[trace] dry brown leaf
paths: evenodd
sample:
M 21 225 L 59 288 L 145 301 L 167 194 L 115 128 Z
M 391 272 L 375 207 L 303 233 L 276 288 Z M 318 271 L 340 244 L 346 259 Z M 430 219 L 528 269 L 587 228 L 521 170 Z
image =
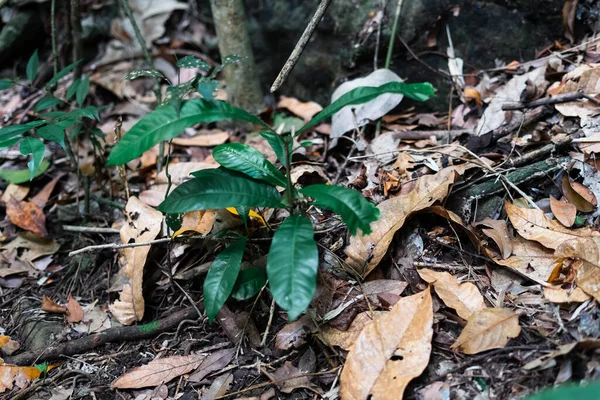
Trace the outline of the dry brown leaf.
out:
M 576 272 L 575 279 L 575 283 L 588 294 L 600 300 L 600 237 L 594 237 L 592 238 L 582 238 L 566 241 L 557 248 L 554 255 L 558 262 L 565 259 L 570 259 L 574 261 L 572 265 Z
M 68 322 L 73 323 L 82 321 L 84 316 L 84 312 L 82 308 L 78 302 L 70 294 L 69 296 L 66 307 L 68 311 L 67 317 L 66 318 Z
M 47 232 L 45 224 L 46 220 L 45 215 L 41 209 L 33 203 L 29 201 L 17 201 L 11 198 L 6 205 L 6 213 L 13 224 L 27 230 L 42 236 L 47 236 Z
M 558 200 L 552 196 L 550 196 L 550 207 L 553 214 L 560 223 L 567 227 L 571 227 L 574 223 L 576 218 L 577 212 L 577 208 L 573 204 L 563 201 Z
M 47 296 L 45 294 L 42 299 L 41 310 L 46 312 L 53 313 L 65 314 L 68 312 L 66 307 L 65 306 L 61 306 Z
M 199 146 L 199 147 L 216 146 L 225 143 L 229 138 L 229 133 L 225 131 L 217 130 L 199 130 L 195 136 L 187 138 L 175 138 L 172 140 L 172 144 L 182 146 Z
M 14 184 L 9 184 L 3 193 L 0 199 L 1 203 L 8 203 L 12 197 L 13 198 L 18 201 L 22 201 L 28 194 L 30 190 L 29 186 L 18 185 Z
M 22 389 L 28 386 L 30 382 L 36 379 L 41 375 L 42 371 L 35 367 L 24 367 L 11 365 L 0 363 L 0 393 L 10 390 L 16 385 L 17 387 Z
M 235 348 L 224 349 L 218 350 L 208 355 L 201 363 L 197 369 L 189 376 L 188 381 L 193 382 L 200 382 L 207 375 L 214 372 L 219 371 L 229 365 L 235 353 Z
M 512 311 L 505 308 L 486 308 L 472 314 L 470 318 L 467 320 L 467 324 L 456 341 L 450 348 L 457 349 L 466 354 L 476 354 L 487 350 L 504 347 L 510 338 L 514 338 L 518 336 L 521 330 L 518 319 L 518 315 Z
M 179 185 L 192 178 L 191 173 L 197 171 L 205 169 L 213 169 L 220 166 L 215 162 L 211 163 L 207 162 L 185 162 L 183 163 L 174 163 L 169 165 L 169 175 L 171 175 L 171 181 L 173 185 Z M 169 181 L 166 175 L 166 171 L 164 170 L 157 174 L 156 183 L 168 183 Z
M 367 399 L 371 393 L 374 399 L 386 399 L 401 400 L 406 387 L 411 380 L 421 374 L 428 365 L 431 349 L 433 315 L 431 291 L 427 289 L 421 293 L 403 298 L 385 315 L 369 324 L 364 328 L 350 349 L 340 379 L 340 394 L 343 399 Z
M 571 44 L 573 44 L 575 40 L 575 33 L 574 24 L 577 10 L 578 0 L 566 0 L 563 5 L 562 12 L 562 19 L 564 32 L 564 36 L 568 39 Z
M 111 327 L 111 320 L 108 314 L 101 309 L 95 302 L 93 302 L 83 307 L 84 316 L 81 322 L 73 324 L 73 329 L 81 333 L 89 334 L 103 331 Z
M 214 211 L 210 210 L 201 210 L 197 211 L 193 211 L 185 213 L 182 221 L 181 228 L 175 232 L 172 236 L 174 238 L 186 232 L 190 232 L 190 231 L 205 235 L 209 233 L 212 229 L 215 221 L 216 215 Z
M 512 246 L 505 220 L 494 220 L 488 217 L 483 220 L 472 224 L 474 226 L 486 226 L 492 229 L 482 229 L 482 233 L 493 240 L 499 248 L 502 258 L 505 259 L 509 257 L 512 253 Z
M 145 365 L 133 369 L 127 372 L 112 383 L 112 388 L 129 389 L 155 386 L 169 382 L 174 379 L 197 368 L 206 357 L 206 354 L 192 354 L 187 356 L 174 356 L 156 359 Z
M 597 200 L 594 194 L 590 189 L 579 183 L 571 180 L 567 175 L 564 175 L 562 181 L 562 190 L 564 195 L 569 201 L 572 204 L 581 212 L 590 212 L 594 211 L 597 205 Z
M 542 356 L 534 360 L 529 362 L 522 367 L 523 370 L 528 371 L 536 369 L 544 369 L 552 367 L 556 365 L 555 358 L 569 354 L 573 350 L 577 348 L 591 350 L 600 348 L 600 340 L 596 339 L 585 339 L 581 341 L 565 344 L 557 347 L 559 348 L 551 353 Z
M 600 91 L 600 69 L 595 65 L 583 64 L 563 76 L 561 83 L 559 94 L 569 93 L 573 93 L 580 90 L 588 96 L 596 96 Z M 598 109 L 598 105 L 594 102 L 586 99 L 582 100 L 558 104 L 554 107 L 563 115 L 569 117 L 587 118 L 597 114 Z
M 19 258 L 24 261 L 31 262 L 43 256 L 55 254 L 60 248 L 60 245 L 55 240 L 38 236 L 30 232 L 20 232 L 14 240 L 7 244 L 0 247 L 0 249 L 12 250 L 13 249 L 25 249 Z
M 212 383 L 209 388 L 204 391 L 203 392 L 199 400 L 213 400 L 217 398 L 220 398 L 226 394 L 230 388 L 233 383 L 233 372 L 228 372 L 217 377 Z
M 126 212 L 128 216 L 128 223 L 123 226 L 120 231 L 121 242 L 125 244 L 130 243 L 141 243 L 150 241 L 156 238 L 161 229 L 163 214 L 148 206 L 135 197 L 131 197 L 126 206 Z M 142 283 L 144 268 L 150 246 L 139 246 L 141 247 L 124 248 L 123 252 L 127 261 L 124 272 L 131 285 L 132 295 L 131 299 L 135 316 L 138 321 L 142 319 L 144 314 L 144 300 L 142 290 Z
M 320 394 L 320 389 L 315 384 L 311 383 L 308 376 L 303 373 L 290 362 L 286 361 L 284 364 L 273 372 L 268 374 L 269 378 L 275 383 L 281 392 L 286 393 L 290 393 L 295 390 L 301 388 L 306 388 Z
M 354 343 L 366 325 L 367 325 L 373 321 L 373 319 L 378 319 L 385 315 L 388 311 L 375 311 L 372 313 L 368 310 L 357 315 L 352 322 L 350 326 L 345 332 L 332 327 L 328 326 L 320 332 L 319 337 L 327 344 L 331 346 L 337 346 L 347 351 Z
M 314 115 L 315 115 L 323 109 L 323 107 L 315 102 L 302 102 L 294 98 L 283 96 L 281 96 L 276 108 L 285 108 L 294 114 L 302 118 L 307 122 L 311 120 Z
M 570 230 L 566 228 L 560 223 L 547 218 L 542 210 L 536 209 L 529 209 L 523 208 L 506 201 L 505 206 L 507 214 L 512 224 L 523 238 L 536 241 L 548 248 L 555 249 L 562 243 L 573 238 L 596 236 L 600 234 L 588 227 Z
M 311 317 L 306 315 L 297 320 L 285 325 L 277 334 L 275 347 L 280 350 L 286 350 L 294 348 L 297 348 L 306 343 L 306 339 L 309 334 L 316 332 L 317 328 L 314 323 Z
M 41 209 L 45 207 L 55 187 L 58 182 L 65 174 L 60 174 L 45 185 L 43 189 L 33 197 L 31 198 L 31 202 L 33 203 Z
M 447 272 L 439 272 L 427 269 L 420 269 L 418 272 L 422 279 L 429 283 L 433 284 L 435 290 L 437 294 L 447 306 L 455 310 L 460 317 L 466 320 L 475 312 L 480 310 L 486 308 L 484 299 L 479 290 L 473 283 L 469 282 L 460 283 L 456 278 Z
M 113 303 L 109 305 L 109 309 L 115 319 L 124 325 L 130 325 L 138 320 L 134 307 L 132 289 L 131 285 L 128 283 L 123 286 L 123 287 L 119 295 L 119 300 L 114 301 Z
M 558 287 L 543 287 L 543 294 L 544 298 L 551 302 L 560 304 L 565 303 L 581 303 L 586 301 L 592 298 L 581 289 L 582 288 L 577 287 L 573 289 L 565 289 Z
M 504 260 L 493 260 L 498 264 L 505 266 L 526 277 L 540 284 L 545 285 L 555 265 L 554 252 L 537 243 L 538 242 L 529 241 L 517 235 L 517 237 L 510 240 L 513 248 L 512 256 Z
M 365 276 L 375 268 L 385 255 L 396 232 L 401 228 L 408 217 L 413 213 L 424 209 L 445 198 L 448 194 L 450 187 L 456 179 L 456 171 L 451 168 L 447 168 L 434 175 L 425 175 L 418 180 L 414 189 L 407 194 L 383 201 L 377 207 L 380 211 L 380 218 L 375 222 L 371 224 L 372 233 L 368 235 L 359 234 L 351 237 L 349 246 L 344 250 L 347 256 L 346 263 L 352 267 L 356 272 Z

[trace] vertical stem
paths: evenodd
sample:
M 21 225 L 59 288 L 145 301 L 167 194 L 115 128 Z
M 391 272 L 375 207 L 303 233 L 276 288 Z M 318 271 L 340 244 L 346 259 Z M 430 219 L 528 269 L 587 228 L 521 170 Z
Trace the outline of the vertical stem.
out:
M 285 191 L 285 196 L 290 208 L 290 215 L 293 215 L 293 207 L 294 189 L 291 178 L 291 156 L 289 147 L 290 141 L 293 141 L 293 130 L 291 135 L 286 136 L 283 138 L 285 145 L 285 154 L 287 165 L 286 169 L 287 187 Z
M 56 0 L 51 0 L 51 28 L 52 50 L 52 54 L 53 68 L 54 76 L 56 76 L 58 72 L 58 62 L 57 39 L 57 34 L 55 20 L 55 12 Z
M 76 62 L 82 59 L 82 32 L 80 10 L 80 0 L 71 0 L 70 3 L 71 11 L 70 9 L 71 29 L 73 45 L 73 62 Z M 74 79 L 76 80 L 81 77 L 83 65 L 80 62 L 76 67 L 74 73 Z
M 394 21 L 392 26 L 392 30 L 388 47 L 388 50 L 385 64 L 385 68 L 388 69 L 390 66 L 393 53 L 393 48 L 399 20 L 400 15 L 402 6 L 403 0 L 398 0 L 395 17 L 394 16 Z

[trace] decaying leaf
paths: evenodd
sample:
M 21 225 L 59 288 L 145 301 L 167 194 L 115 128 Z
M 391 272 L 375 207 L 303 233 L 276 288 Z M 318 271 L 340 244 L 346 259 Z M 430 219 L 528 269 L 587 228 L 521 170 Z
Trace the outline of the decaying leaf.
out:
M 377 221 L 371 224 L 372 233 L 368 235 L 359 234 L 351 237 L 349 246 L 344 250 L 347 256 L 346 263 L 356 271 L 364 276 L 371 272 L 383 258 L 396 232 L 401 228 L 408 217 L 413 213 L 424 209 L 445 198 L 448 194 L 450 187 L 456 179 L 456 172 L 451 168 L 447 168 L 434 175 L 425 175 L 418 180 L 414 189 L 407 194 L 386 200 L 378 205 L 381 215 Z
M 521 330 L 518 320 L 518 314 L 505 308 L 487 308 L 474 312 L 467 321 L 467 324 L 456 341 L 452 346 L 452 349 L 457 349 L 466 354 L 476 354 L 487 350 L 504 347 L 510 338 L 514 338 L 518 336 Z
M 476 286 L 470 282 L 465 282 L 461 283 L 453 276 L 447 272 L 439 272 L 427 269 L 420 269 L 418 272 L 422 279 L 429 283 L 433 284 L 435 290 L 437 294 L 447 306 L 455 310 L 460 317 L 466 320 L 475 312 L 486 308 L 485 302 L 483 297 Z
M 543 295 L 548 301 L 559 304 L 564 303 L 581 303 L 586 301 L 592 298 L 581 289 L 582 288 L 577 287 L 573 289 L 565 289 L 557 287 L 544 287 L 543 291 Z
M 215 212 L 211 210 L 201 210 L 197 211 L 192 211 L 184 214 L 181 226 L 181 228 L 174 233 L 172 237 L 174 238 L 186 232 L 194 232 L 205 235 L 209 233 L 212 229 L 216 216 Z
M 432 326 L 433 320 L 432 299 L 430 291 L 427 289 L 421 293 L 403 298 L 385 315 L 369 324 L 364 328 L 350 349 L 340 379 L 340 394 L 343 399 L 367 399 L 371 393 L 374 399 L 402 399 L 404 390 L 410 381 L 421 374 L 427 366 L 431 352 Z
M 78 302 L 70 294 L 66 306 L 68 312 L 67 315 L 67 322 L 74 323 L 82 321 L 84 316 L 84 312 L 82 308 Z
M 290 362 L 286 361 L 283 365 L 273 372 L 268 374 L 269 378 L 275 383 L 281 392 L 286 393 L 290 393 L 295 390 L 301 388 L 306 388 L 311 390 L 318 394 L 320 393 L 320 389 L 314 384 L 310 382 L 309 378 Z
M 0 202 L 4 203 L 8 203 L 12 198 L 18 201 L 23 201 L 28 194 L 30 190 L 30 186 L 18 185 L 10 183 L 6 188 L 2 194 L 0 198 Z
M 302 102 L 294 98 L 283 96 L 281 96 L 279 101 L 277 105 L 278 108 L 287 108 L 289 111 L 305 120 L 307 123 L 315 115 L 323 109 L 323 107 L 317 103 L 312 101 L 306 102 Z
M 44 212 L 36 205 L 32 202 L 28 201 L 17 201 L 11 198 L 6 205 L 6 213 L 12 223 L 17 226 L 28 231 L 35 233 L 41 236 L 47 236 L 47 232 L 45 223 L 46 219 Z
M 221 349 L 209 354 L 206 358 L 202 360 L 198 368 L 189 376 L 188 381 L 193 382 L 200 382 L 206 376 L 211 373 L 219 371 L 229 365 L 235 353 L 235 348 L 229 348 L 225 349 Z
M 522 208 L 507 201 L 506 200 L 505 205 L 507 214 L 512 224 L 522 237 L 526 239 L 536 241 L 548 248 L 555 249 L 562 243 L 573 238 L 596 236 L 600 234 L 588 227 L 576 229 L 567 229 L 560 222 L 548 219 L 542 210 Z
M 114 318 L 122 324 L 125 325 L 130 325 L 138 320 L 135 312 L 134 305 L 132 290 L 131 284 L 127 283 L 123 287 L 119 295 L 119 300 L 114 301 L 113 303 L 109 305 L 109 309 Z
M 573 260 L 571 267 L 575 269 L 575 282 L 584 292 L 600 300 L 600 237 L 594 237 L 592 238 L 581 238 L 567 241 L 561 244 L 556 250 L 554 255 L 558 262 L 567 259 Z
M 524 276 L 540 284 L 544 285 L 550 276 L 555 265 L 554 252 L 535 242 L 523 239 L 519 234 L 514 238 L 511 238 L 512 249 L 512 255 L 508 258 L 504 260 L 496 259 L 496 263 L 507 267 Z
M 327 344 L 331 346 L 337 346 L 347 351 L 354 343 L 364 328 L 375 319 L 379 319 L 387 313 L 386 311 L 375 311 L 372 313 L 368 310 L 357 315 L 352 322 L 350 326 L 345 332 L 329 326 L 325 327 L 319 334 L 319 337 Z
M 559 346 L 557 350 L 533 360 L 524 365 L 522 369 L 526 371 L 549 368 L 556 365 L 556 358 L 568 354 L 575 349 L 587 349 L 591 350 L 600 348 L 600 340 L 596 339 L 587 339 L 580 341 L 566 344 Z
M 494 220 L 488 217 L 481 221 L 472 224 L 475 226 L 486 226 L 490 229 L 482 229 L 482 233 L 493 240 L 499 248 L 501 255 L 503 259 L 509 258 L 513 250 L 505 220 Z
M 36 379 L 40 376 L 42 371 L 40 369 L 33 367 L 24 367 L 11 365 L 0 363 L 0 393 L 10 390 L 15 386 L 22 389 L 28 386 L 30 382 Z
M 174 356 L 156 359 L 145 365 L 133 369 L 127 372 L 112 383 L 112 388 L 129 389 L 155 386 L 169 382 L 173 379 L 191 371 L 197 368 L 206 357 L 206 354 L 193 354 L 186 356 Z
M 195 136 L 187 138 L 175 138 L 171 141 L 173 145 L 186 146 L 197 146 L 201 147 L 216 146 L 225 143 L 229 138 L 229 133 L 225 131 L 217 130 L 200 130 Z
M 552 196 L 550 196 L 550 207 L 553 214 L 560 223 L 567 227 L 571 227 L 574 223 L 576 218 L 577 212 L 577 208 L 572 204 L 568 202 L 558 200 Z
M 61 306 L 47 296 L 45 294 L 42 299 L 42 301 L 41 310 L 46 312 L 53 313 L 65 314 L 68 312 L 66 307 L 65 306 Z
M 562 189 L 564 196 L 568 199 L 570 203 L 574 205 L 579 212 L 591 212 L 595 210 L 597 206 L 597 200 L 594 194 L 591 190 L 580 183 L 572 180 L 566 175 L 564 175 L 562 181 Z
M 306 339 L 309 334 L 315 332 L 317 328 L 314 323 L 311 317 L 306 315 L 297 320 L 285 325 L 277 334 L 275 348 L 282 350 L 287 350 L 293 348 L 297 348 L 306 343 Z
M 83 307 L 83 318 L 81 322 L 75 323 L 73 325 L 73 329 L 81 333 L 89 334 L 103 331 L 110 328 L 112 324 L 108 314 L 104 311 L 96 304 L 98 302 L 93 302 Z
M 14 240 L 7 244 L 0 247 L 0 249 L 13 250 L 13 249 L 18 250 L 24 249 L 19 258 L 24 261 L 32 262 L 41 257 L 55 254 L 60 249 L 60 245 L 55 240 L 38 236 L 30 232 L 20 232 Z
M 122 243 L 142 243 L 155 239 L 160 231 L 162 223 L 162 213 L 148 206 L 135 197 L 131 197 L 126 206 L 126 210 L 128 218 L 128 223 L 121 228 L 120 233 Z M 144 301 L 142 291 L 142 282 L 144 267 L 150 246 L 142 246 L 122 249 L 127 261 L 124 271 L 125 276 L 129 279 L 131 290 L 131 302 L 135 319 L 138 321 L 142 319 L 144 314 Z M 118 308 L 122 311 L 127 302 L 123 300 L 123 296 L 121 296 L 121 301 Z M 131 325 L 130 318 L 126 318 L 119 322 L 127 321 Z M 116 309 L 116 301 L 111 310 Z
M 233 383 L 233 372 L 228 372 L 224 374 L 217 377 L 212 383 L 209 388 L 204 391 L 203 392 L 199 400 L 212 400 L 220 397 L 226 394 L 230 387 Z

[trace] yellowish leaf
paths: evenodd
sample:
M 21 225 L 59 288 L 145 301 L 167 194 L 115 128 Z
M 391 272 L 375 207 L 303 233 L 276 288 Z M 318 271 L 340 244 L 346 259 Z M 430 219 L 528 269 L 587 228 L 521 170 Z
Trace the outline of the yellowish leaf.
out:
M 560 304 L 565 303 L 581 303 L 586 301 L 592 298 L 584 292 L 581 288 L 577 287 L 571 290 L 561 288 L 557 287 L 544 287 L 543 291 L 543 295 L 547 300 L 551 302 Z
M 504 347 L 510 338 L 514 338 L 518 336 L 521 330 L 518 319 L 518 315 L 512 311 L 505 308 L 486 308 L 476 312 L 467 320 L 467 324 L 456 341 L 452 346 L 452 349 L 457 349 L 466 354 L 476 354 L 487 350 Z
M 560 223 L 567 227 L 571 227 L 574 223 L 576 218 L 577 212 L 576 206 L 568 202 L 558 200 L 552 196 L 550 196 L 550 207 L 553 214 Z
M 33 367 L 24 367 L 5 364 L 0 364 L 0 393 L 10 390 L 16 385 L 17 387 L 22 389 L 28 386 L 30 382 L 36 379 L 40 376 L 42 371 L 40 369 Z
M 200 130 L 195 136 L 188 138 L 175 138 L 172 140 L 172 144 L 180 146 L 196 146 L 200 147 L 215 146 L 225 143 L 229 138 L 229 133 L 225 131 L 217 130 Z
M 590 189 L 579 183 L 571 180 L 568 175 L 564 175 L 562 181 L 562 190 L 564 195 L 569 201 L 572 204 L 581 212 L 590 212 L 594 211 L 597 205 L 597 200 L 594 194 Z
M 494 260 L 496 263 L 507 267 L 524 276 L 540 284 L 545 285 L 553 270 L 555 265 L 554 252 L 548 249 L 536 242 L 526 240 L 517 235 L 517 237 L 511 239 L 512 251 L 512 255 L 508 258 L 503 260 L 497 259 Z
M 460 317 L 466 320 L 475 312 L 480 310 L 486 308 L 484 299 L 479 290 L 473 283 L 467 282 L 460 283 L 454 276 L 446 272 L 439 272 L 427 269 L 417 270 L 422 279 L 429 283 L 433 284 L 435 290 L 437 294 L 447 306 L 455 310 Z
M 583 291 L 600 301 L 600 237 L 594 237 L 592 238 L 582 238 L 566 241 L 557 248 L 554 255 L 557 261 L 568 259 L 573 260 L 572 267 L 576 271 L 575 282 Z
M 302 102 L 294 98 L 283 96 L 281 96 L 278 104 L 277 105 L 278 108 L 287 108 L 289 111 L 302 118 L 307 122 L 315 115 L 323 109 L 323 107 L 317 103 L 311 101 L 309 102 Z
M 214 211 L 210 210 L 199 210 L 185 213 L 182 221 L 181 228 L 176 231 L 172 236 L 174 238 L 186 232 L 190 232 L 190 231 L 205 235 L 210 233 L 214 224 L 216 215 Z
M 257 213 L 253 210 L 249 210 L 248 217 L 258 219 L 263 226 L 267 226 L 262 216 Z M 239 216 L 239 214 L 236 208 L 232 207 L 230 207 L 226 208 L 226 210 L 235 215 Z
M 328 326 L 320 332 L 319 337 L 327 344 L 331 346 L 337 346 L 347 351 L 354 343 L 364 328 L 374 320 L 378 319 L 387 314 L 387 311 L 375 311 L 372 313 L 369 311 L 365 311 L 356 316 L 346 331 L 342 331 L 332 327 Z
M 367 399 L 370 393 L 373 399 L 386 399 L 401 400 L 406 387 L 411 380 L 421 374 L 428 365 L 431 349 L 433 315 L 431 294 L 429 288 L 421 293 L 403 298 L 385 315 L 369 324 L 364 328 L 350 349 L 340 379 L 340 394 L 342 399 Z

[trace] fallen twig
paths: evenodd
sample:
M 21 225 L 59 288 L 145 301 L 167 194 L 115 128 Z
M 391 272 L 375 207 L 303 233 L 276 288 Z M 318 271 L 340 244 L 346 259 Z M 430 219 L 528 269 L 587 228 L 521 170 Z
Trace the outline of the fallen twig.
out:
M 570 102 L 582 99 L 586 96 L 582 90 L 578 90 L 578 91 L 570 93 L 560 94 L 555 96 L 542 98 L 528 102 L 524 103 L 506 104 L 502 105 L 502 110 L 506 111 L 509 110 L 518 110 L 526 108 L 533 108 L 544 105 L 549 105 Z
M 103 345 L 110 342 L 119 342 L 139 340 L 153 337 L 159 334 L 176 328 L 182 320 L 196 318 L 197 312 L 195 307 L 190 307 L 177 312 L 171 313 L 166 317 L 143 325 L 114 327 L 100 332 L 77 339 L 38 349 L 27 351 L 4 360 L 9 364 L 18 365 L 22 366 L 40 362 L 58 359 L 62 356 L 70 356 L 78 354 L 82 354 L 92 349 Z
M 81 226 L 63 225 L 63 231 L 73 232 L 96 233 L 117 234 L 121 231 L 118 229 L 106 227 L 91 227 Z
M 425 130 L 403 131 L 393 131 L 393 135 L 394 139 L 409 140 L 425 140 L 429 139 L 433 136 L 437 139 L 441 139 L 451 136 L 452 140 L 457 137 L 463 134 L 473 134 L 473 131 L 470 129 L 457 129 L 455 130 Z

